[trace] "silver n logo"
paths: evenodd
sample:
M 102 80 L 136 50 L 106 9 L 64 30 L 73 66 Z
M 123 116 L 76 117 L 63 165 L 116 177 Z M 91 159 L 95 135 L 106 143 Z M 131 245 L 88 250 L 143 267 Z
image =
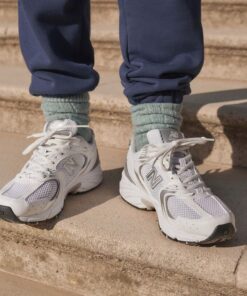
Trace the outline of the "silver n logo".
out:
M 156 168 L 152 168 L 152 170 L 148 173 L 146 177 L 149 182 L 150 180 L 151 188 L 154 189 L 163 181 L 163 180 L 161 176 L 157 174 L 159 173 L 157 172 Z

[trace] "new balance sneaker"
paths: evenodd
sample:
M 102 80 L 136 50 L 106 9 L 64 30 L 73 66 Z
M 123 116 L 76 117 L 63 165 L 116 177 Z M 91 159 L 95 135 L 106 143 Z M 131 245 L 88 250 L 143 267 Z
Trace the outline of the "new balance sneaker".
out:
M 231 238 L 236 231 L 234 215 L 222 201 L 216 196 L 211 191 L 205 184 L 195 167 L 188 149 L 197 144 L 205 144 L 210 139 L 202 138 L 184 138 L 182 134 L 173 130 L 165 129 L 163 130 L 153 130 L 147 133 L 149 144 L 143 147 L 139 152 L 135 152 L 132 143 L 130 146 L 127 157 L 127 161 L 120 184 L 120 193 L 124 200 L 136 207 L 141 209 L 156 210 L 160 227 L 163 233 L 173 239 L 184 242 L 195 244 L 209 244 L 223 241 Z
M 0 218 L 13 221 L 32 222 L 47 220 L 52 218 L 62 211 L 64 204 L 64 200 L 69 193 L 78 193 L 88 191 L 99 185 L 102 180 L 102 173 L 100 165 L 95 141 L 93 136 L 91 143 L 86 142 L 83 138 L 77 135 L 78 127 L 82 127 L 86 128 L 86 126 L 79 126 L 72 120 L 57 120 L 45 125 L 43 133 L 30 136 L 38 138 L 35 142 L 28 147 L 23 153 L 24 154 L 34 151 L 30 159 L 25 165 L 19 174 L 0 191 Z

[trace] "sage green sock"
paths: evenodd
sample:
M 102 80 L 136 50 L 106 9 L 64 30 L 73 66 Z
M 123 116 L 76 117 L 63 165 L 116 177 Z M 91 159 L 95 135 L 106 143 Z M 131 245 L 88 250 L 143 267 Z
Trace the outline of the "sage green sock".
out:
M 42 108 L 45 118 L 47 122 L 53 121 L 55 120 L 70 119 L 74 121 L 79 125 L 89 125 L 89 93 L 84 93 L 84 94 L 72 96 L 64 97 L 43 97 L 42 104 Z M 92 137 L 92 133 L 91 129 L 85 128 L 78 128 L 78 134 L 82 136 L 86 141 L 90 142 Z
M 167 128 L 174 129 L 179 131 L 181 126 L 182 120 L 181 112 L 182 108 L 182 104 L 164 103 L 145 103 L 131 107 L 132 120 L 133 130 L 135 142 L 135 147 L 136 151 L 140 150 L 144 145 L 148 144 L 147 136 L 146 135 L 148 131 L 155 129 L 162 129 Z

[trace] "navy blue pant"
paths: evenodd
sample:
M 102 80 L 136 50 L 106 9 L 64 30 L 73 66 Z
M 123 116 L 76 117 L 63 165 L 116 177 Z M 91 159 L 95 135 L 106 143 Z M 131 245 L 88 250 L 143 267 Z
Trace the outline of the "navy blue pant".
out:
M 124 61 L 120 69 L 120 76 L 127 96 L 131 104 L 155 102 L 168 102 L 181 103 L 184 94 L 190 93 L 190 81 L 200 72 L 203 62 L 203 38 L 201 22 L 201 0 L 119 0 L 120 16 L 120 41 Z M 52 96 L 60 96 L 73 95 L 92 90 L 96 87 L 99 81 L 99 75 L 94 69 L 94 54 L 90 39 L 90 0 L 19 0 L 19 21 L 20 43 L 24 58 L 32 75 L 30 91 L 33 95 Z

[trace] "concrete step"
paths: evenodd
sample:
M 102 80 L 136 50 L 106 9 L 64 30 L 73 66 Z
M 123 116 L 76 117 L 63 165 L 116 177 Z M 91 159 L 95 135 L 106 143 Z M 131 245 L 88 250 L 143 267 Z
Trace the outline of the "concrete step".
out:
M 201 75 L 204 77 L 226 79 L 247 80 L 247 38 L 246 29 L 207 29 L 205 32 L 205 63 Z M 117 26 L 99 24 L 93 27 L 92 35 L 92 39 L 95 50 L 96 66 L 102 69 L 118 69 L 122 62 L 122 58 L 120 50 L 118 32 Z M 14 23 L 2 23 L 0 27 L 0 64 L 14 64 L 12 65 L 23 63 L 19 46 L 17 25 Z
M 71 292 L 67 290 L 62 290 L 58 288 L 53 287 L 42 284 L 37 281 L 35 281 L 21 277 L 17 276 L 13 274 L 0 271 L 0 277 L 1 295 L 6 296 L 30 296 L 28 295 L 37 296 L 42 296 L 46 295 L 51 296 L 78 296 L 80 295 L 76 293 L 76 294 Z
M 246 116 L 247 112 L 247 83 L 227 80 L 202 79 L 194 80 L 192 85 L 193 95 L 185 98 L 183 111 L 184 119 L 183 129 L 187 136 L 201 136 L 214 137 L 216 141 L 203 147 L 195 147 L 193 153 L 198 162 L 204 162 L 228 165 L 247 167 L 247 136 L 246 132 L 247 122 Z M 117 72 L 101 72 L 101 82 L 99 86 L 95 91 L 91 93 L 91 122 L 92 126 L 95 130 L 98 142 L 102 145 L 123 149 L 127 149 L 131 132 L 129 105 L 126 99 L 122 93 L 122 89 Z M 25 68 L 21 67 L 2 66 L 0 70 L 0 130 L 4 131 L 22 133 L 32 133 L 41 130 L 43 125 L 43 117 L 40 108 L 40 98 L 35 98 L 30 96 L 27 91 L 29 82 L 29 74 Z
M 227 295 L 232 296 L 246 295 L 247 291 L 247 231 L 247 224 L 246 215 L 247 201 L 245 197 L 247 190 L 247 170 L 205 165 L 198 167 L 206 181 L 213 189 L 232 209 L 236 213 L 238 233 L 233 240 L 215 247 L 200 247 L 190 246 L 172 241 L 164 237 L 159 230 L 155 212 L 140 211 L 127 204 L 119 197 L 118 186 L 120 176 L 125 159 L 125 151 L 116 149 L 100 147 L 99 151 L 104 171 L 104 183 L 95 190 L 81 195 L 71 196 L 67 199 L 64 210 L 59 217 L 45 223 L 24 225 L 12 224 L 0 221 L 0 269 L 50 285 L 88 296 L 121 295 L 153 295 L 182 296 L 186 295 L 217 296 Z M 26 158 L 20 156 L 21 151 L 30 143 L 19 134 L 1 133 L 0 160 L 1 167 L 0 174 L 0 186 L 6 183 L 22 166 Z
M 9 21 L 15 21 L 17 18 L 17 0 L 0 0 L 0 17 L 2 22 Z
M 226 27 L 230 28 L 241 29 L 239 28 L 246 29 L 247 27 L 247 4 L 246 0 L 202 0 L 202 9 L 203 25 L 208 28 L 226 28 Z
M 225 28 L 246 29 L 247 25 L 247 2 L 244 0 L 202 0 L 202 17 L 203 25 L 208 28 Z M 116 0 L 92 0 L 92 17 L 93 23 L 100 23 L 105 25 L 109 25 L 111 24 L 115 26 L 118 24 L 118 6 Z
M 203 23 L 206 27 L 211 28 L 223 28 L 227 27 L 232 28 L 246 28 L 247 24 L 247 4 L 245 0 L 203 0 L 202 3 L 203 19 Z M 118 6 L 116 0 L 91 0 L 92 14 L 92 19 L 93 23 L 100 23 L 104 25 L 110 24 L 117 25 L 118 21 Z M 17 0 L 0 0 L 0 16 L 1 20 L 10 21 L 17 19 Z

